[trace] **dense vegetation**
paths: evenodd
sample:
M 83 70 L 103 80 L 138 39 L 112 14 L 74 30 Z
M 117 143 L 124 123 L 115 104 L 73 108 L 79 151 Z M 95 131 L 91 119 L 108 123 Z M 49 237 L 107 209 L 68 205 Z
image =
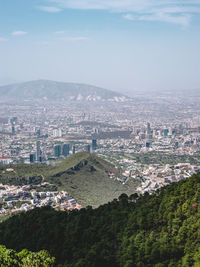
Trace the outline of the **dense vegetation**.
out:
M 19 185 L 19 186 L 31 184 L 37 185 L 41 183 L 42 182 L 42 178 L 39 174 L 38 176 L 19 177 L 9 177 L 3 176 L 5 177 L 0 176 L 0 183 L 4 185 L 8 184 L 11 185 Z
M 55 258 L 51 257 L 49 253 L 45 250 L 37 252 L 31 252 L 25 249 L 18 253 L 12 249 L 8 249 L 4 246 L 0 245 L 0 266 L 23 267 L 48 267 L 53 266 L 54 262 L 55 262 Z
M 85 207 L 89 205 L 96 207 L 107 202 L 119 197 L 123 193 L 132 194 L 135 190 L 139 182 L 132 180 L 128 181 L 128 183 L 124 184 L 109 178 L 109 172 L 115 173 L 116 177 L 122 177 L 120 169 L 116 169 L 114 165 L 97 157 L 91 153 L 81 152 L 63 160 L 50 165 L 32 164 L 24 164 L 5 166 L 0 166 L 0 183 L 16 185 L 29 184 L 33 185 L 46 181 L 54 185 L 44 188 L 44 186 L 37 187 L 38 190 L 46 191 L 47 190 L 62 190 L 66 191 L 74 197 L 78 203 Z M 14 171 L 7 171 L 11 168 Z
M 25 248 L 35 251 L 46 249 L 56 258 L 56 265 L 60 264 L 63 266 L 103 267 L 120 266 L 127 267 L 131 266 L 142 267 L 163 267 L 167 266 L 174 267 L 187 267 L 191 266 L 196 267 L 200 267 L 200 174 L 167 186 L 157 191 L 152 195 L 145 193 L 143 197 L 136 194 L 129 196 L 122 194 L 118 200 L 114 200 L 96 209 L 89 207 L 68 213 L 55 211 L 49 207 L 34 210 L 13 216 L 0 224 L 0 243 L 19 251 Z

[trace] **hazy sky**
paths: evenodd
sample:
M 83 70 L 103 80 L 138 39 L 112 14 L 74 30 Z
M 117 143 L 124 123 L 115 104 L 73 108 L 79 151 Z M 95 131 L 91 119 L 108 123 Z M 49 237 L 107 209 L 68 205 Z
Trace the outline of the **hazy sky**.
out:
M 64 81 L 89 83 L 115 90 L 126 91 L 160 89 L 181 89 L 200 88 L 200 0 L 93 0 L 0 0 L 0 84 L 17 81 L 22 81 L 36 79 L 48 79 Z

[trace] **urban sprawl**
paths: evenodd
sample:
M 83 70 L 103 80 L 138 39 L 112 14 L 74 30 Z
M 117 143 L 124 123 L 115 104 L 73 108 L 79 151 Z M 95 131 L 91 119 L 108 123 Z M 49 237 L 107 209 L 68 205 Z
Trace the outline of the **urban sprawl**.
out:
M 107 103 L 102 102 L 94 103 L 69 102 L 51 103 L 46 102 L 15 104 L 1 104 L 0 109 L 0 166 L 8 165 L 5 173 L 15 172 L 14 164 L 52 164 L 81 151 L 91 152 L 123 169 L 123 175 L 117 178 L 112 172 L 107 179 L 115 179 L 124 184 L 130 179 L 137 179 L 140 183 L 137 189 L 138 193 L 151 192 L 164 185 L 187 178 L 200 171 L 200 119 L 199 98 L 169 95 L 159 96 L 144 95 L 138 95 L 133 99 L 118 103 L 113 102 Z M 41 206 L 49 205 L 58 209 L 69 209 L 80 208 L 75 199 L 66 192 L 51 191 L 39 192 L 28 185 L 19 186 L 0 184 L 0 214 L 6 214 Z

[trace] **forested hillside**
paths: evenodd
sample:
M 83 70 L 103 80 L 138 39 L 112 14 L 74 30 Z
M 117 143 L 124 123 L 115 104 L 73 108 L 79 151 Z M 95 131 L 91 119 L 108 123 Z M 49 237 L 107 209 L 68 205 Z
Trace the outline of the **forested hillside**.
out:
M 25 249 L 21 251 L 18 253 L 12 249 L 8 249 L 4 246 L 0 246 L 0 266 L 2 267 L 6 266 L 17 267 L 23 266 L 24 267 L 34 267 L 38 266 L 49 267 L 53 266 L 54 262 L 55 262 L 55 258 L 51 257 L 49 253 L 45 250 L 37 252 L 31 252 Z
M 26 248 L 33 251 L 38 251 L 46 248 L 52 256 L 56 257 L 56 265 L 61 264 L 61 266 L 76 267 L 80 266 L 109 267 L 111 266 L 162 267 L 168 266 L 173 267 L 187 267 L 191 266 L 196 267 L 200 267 L 200 175 L 196 175 L 192 177 L 170 185 L 158 190 L 152 195 L 146 194 L 143 196 L 138 196 L 134 194 L 129 197 L 123 193 L 118 199 L 101 206 L 96 209 L 88 207 L 79 211 L 65 212 L 58 212 L 48 207 L 39 209 L 32 210 L 26 213 L 14 216 L 5 221 L 0 224 L 0 243 L 18 251 Z

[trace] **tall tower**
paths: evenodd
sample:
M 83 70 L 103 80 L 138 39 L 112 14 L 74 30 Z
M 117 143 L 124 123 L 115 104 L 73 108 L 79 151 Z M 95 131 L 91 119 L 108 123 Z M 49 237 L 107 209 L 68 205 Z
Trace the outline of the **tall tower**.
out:
M 36 143 L 36 161 L 39 162 L 40 160 L 41 152 L 40 147 L 40 143 L 39 139 Z
M 94 139 L 92 141 L 92 149 L 93 151 L 97 149 L 97 141 L 98 140 Z
M 61 145 L 55 145 L 54 148 L 54 156 L 58 158 L 61 156 Z
M 89 143 L 88 146 L 87 144 L 85 148 L 86 152 L 90 153 L 91 148 Z
M 150 134 L 151 132 L 151 127 L 149 121 L 147 124 L 147 134 Z
M 35 153 L 31 153 L 30 156 L 30 163 L 34 163 L 36 158 L 36 154 Z
M 69 156 L 70 149 L 70 145 L 68 144 L 63 144 L 62 149 L 62 155 L 66 157 Z

